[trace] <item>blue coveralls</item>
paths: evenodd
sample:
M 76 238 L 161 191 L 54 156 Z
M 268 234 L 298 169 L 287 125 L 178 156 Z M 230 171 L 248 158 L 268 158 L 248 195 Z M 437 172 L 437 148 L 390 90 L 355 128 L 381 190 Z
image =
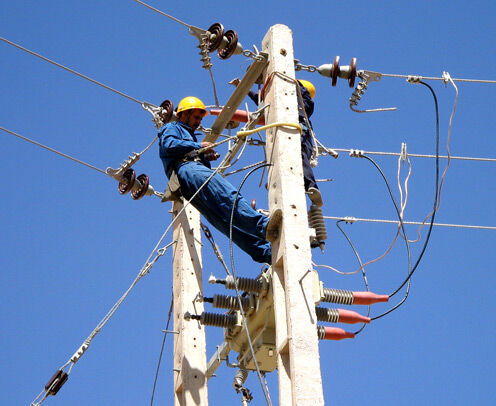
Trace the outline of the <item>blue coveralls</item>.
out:
M 181 161 L 185 154 L 201 147 L 193 130 L 184 123 L 178 121 L 167 124 L 161 128 L 158 134 L 159 140 L 159 153 L 168 179 L 173 169 L 177 172 L 182 194 L 186 199 L 190 200 L 194 193 L 200 188 L 213 172 L 210 168 L 210 163 L 201 155 L 199 161 Z M 233 220 L 232 234 L 233 242 L 252 257 L 253 261 L 271 263 L 271 249 L 270 244 L 265 237 L 268 218 L 254 210 L 239 193 Z M 191 203 L 212 225 L 224 234 L 229 237 L 229 230 L 231 214 L 237 191 L 233 186 L 220 175 L 216 173 L 194 198 Z
M 299 84 L 304 106 L 300 105 L 300 100 L 298 103 L 299 123 L 302 128 L 301 145 L 302 161 L 304 180 L 305 192 L 311 187 L 318 188 L 310 161 L 313 150 L 313 141 L 308 127 L 307 126 L 303 111 L 304 108 L 308 118 L 313 114 L 314 108 L 314 102 L 311 97 L 309 91 L 303 86 Z M 254 92 L 250 91 L 248 95 L 258 106 L 258 95 Z

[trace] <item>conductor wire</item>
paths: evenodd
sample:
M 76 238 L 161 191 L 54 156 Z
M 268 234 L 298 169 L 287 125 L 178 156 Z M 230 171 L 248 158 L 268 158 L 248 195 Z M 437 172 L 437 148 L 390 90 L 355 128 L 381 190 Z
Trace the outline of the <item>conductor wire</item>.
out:
M 76 71 L 52 60 L 43 56 L 24 47 L 20 45 L 6 39 L 0 36 L 0 39 L 6 43 L 41 59 L 56 66 L 76 75 L 95 84 L 137 103 L 141 105 L 144 103 L 124 93 L 110 87 Z
M 246 321 L 246 317 L 242 303 L 238 287 L 235 269 L 234 260 L 232 239 L 232 235 L 234 214 L 241 188 L 250 175 L 263 167 L 272 165 L 267 163 L 254 168 L 247 173 L 238 187 L 231 212 L 229 235 L 230 250 L 231 264 L 231 268 L 236 294 L 238 301 L 240 313 L 241 313 L 244 327 L 251 354 L 253 358 L 257 373 L 267 404 L 270 406 L 272 405 L 268 390 L 264 387 L 262 376 L 258 364 L 250 335 Z
M 69 155 L 63 153 L 45 145 L 21 135 L 0 126 L 0 130 L 24 140 L 47 150 L 54 153 L 80 164 L 89 168 L 97 171 L 106 175 L 108 174 L 105 171 L 94 166 L 90 164 L 84 162 Z
M 438 205 L 439 187 L 439 113 L 437 97 L 431 86 L 421 80 L 419 83 L 427 87 L 430 91 L 433 97 L 434 101 L 436 117 L 436 163 L 435 186 L 435 194 L 432 215 L 426 239 L 416 262 L 409 272 L 408 276 L 398 288 L 388 296 L 392 297 L 408 283 L 407 288 L 407 292 L 402 300 L 392 308 L 378 316 L 371 319 L 374 320 L 378 319 L 390 313 L 401 306 L 405 302 L 410 285 L 411 279 L 421 260 L 429 242 Z M 403 226 L 402 229 L 405 241 L 408 245 L 408 239 Z M 372 160 L 370 159 L 365 156 L 365 158 Z

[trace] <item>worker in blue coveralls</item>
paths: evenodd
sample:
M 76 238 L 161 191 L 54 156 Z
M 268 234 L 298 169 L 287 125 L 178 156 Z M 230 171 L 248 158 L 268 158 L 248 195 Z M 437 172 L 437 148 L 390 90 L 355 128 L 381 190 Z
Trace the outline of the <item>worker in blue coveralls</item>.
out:
M 229 237 L 231 214 L 234 202 L 237 201 L 232 224 L 232 234 L 233 242 L 252 257 L 254 261 L 262 263 L 271 263 L 271 249 L 270 244 L 266 239 L 267 226 L 269 219 L 252 208 L 248 202 L 239 194 L 236 200 L 237 190 L 217 172 L 211 177 L 213 172 L 209 161 L 217 159 L 218 155 L 212 148 L 193 158 L 186 156 L 189 152 L 211 146 L 210 142 L 198 142 L 196 130 L 199 126 L 202 120 L 208 113 L 202 101 L 195 97 L 186 97 L 180 101 L 177 110 L 178 121 L 168 123 L 159 130 L 159 152 L 167 177 L 170 178 L 172 171 L 176 171 L 180 186 L 182 196 L 189 201 L 198 190 L 198 194 L 191 200 L 191 204 L 214 226 L 225 235 Z
M 300 79 L 298 83 L 303 102 L 303 106 L 298 96 L 298 113 L 299 123 L 302 128 L 301 143 L 302 164 L 303 168 L 304 184 L 305 190 L 309 196 L 310 200 L 318 207 L 322 207 L 322 198 L 316 182 L 312 167 L 310 163 L 314 146 L 312 137 L 310 131 L 311 130 L 308 125 L 312 125 L 310 121 L 305 119 L 305 112 L 308 120 L 313 113 L 314 109 L 314 99 L 316 91 L 314 85 L 308 81 Z M 250 91 L 248 95 L 258 106 L 259 102 L 258 95 L 254 91 Z M 239 83 L 239 79 L 235 79 L 229 83 L 237 86 Z

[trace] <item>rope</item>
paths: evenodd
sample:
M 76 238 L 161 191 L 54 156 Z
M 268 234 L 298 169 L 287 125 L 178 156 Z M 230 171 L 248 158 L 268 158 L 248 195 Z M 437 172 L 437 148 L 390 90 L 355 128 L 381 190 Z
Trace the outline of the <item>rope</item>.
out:
M 85 162 L 68 155 L 49 147 L 42 144 L 38 142 L 23 136 L 7 129 L 0 126 L 0 130 L 15 136 L 47 150 L 54 153 L 80 164 L 104 174 L 107 175 L 105 171 Z
M 141 105 L 142 102 L 124 93 L 110 87 L 89 77 L 82 74 L 61 64 L 47 58 L 28 49 L 21 46 L 2 37 L 0 39 L 6 43 L 26 52 L 43 60 L 63 69 L 78 76 L 95 84 L 124 97 Z

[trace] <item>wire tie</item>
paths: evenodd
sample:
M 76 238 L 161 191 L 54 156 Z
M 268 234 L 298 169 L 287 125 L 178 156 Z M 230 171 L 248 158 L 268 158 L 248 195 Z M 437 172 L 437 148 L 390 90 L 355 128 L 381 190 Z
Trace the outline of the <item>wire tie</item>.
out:
M 347 216 L 348 217 L 344 217 L 343 220 L 344 220 L 346 224 L 353 224 L 356 220 L 356 218 L 355 217 Z
M 421 82 L 423 78 L 421 77 L 423 76 L 415 75 L 408 75 L 407 79 L 406 79 L 408 83 L 415 84 L 417 84 Z
M 401 154 L 400 156 L 402 161 L 404 162 L 406 161 L 408 156 L 407 153 L 407 145 L 406 143 L 402 143 L 401 148 Z
M 449 73 L 450 72 L 443 71 L 442 77 L 443 81 L 446 87 L 448 85 L 451 79 L 451 77 Z

